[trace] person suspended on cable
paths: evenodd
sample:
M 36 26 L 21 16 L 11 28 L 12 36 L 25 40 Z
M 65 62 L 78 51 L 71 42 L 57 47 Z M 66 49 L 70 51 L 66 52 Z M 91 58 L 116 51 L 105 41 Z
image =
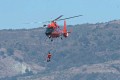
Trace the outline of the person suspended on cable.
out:
M 52 56 L 50 52 L 48 52 L 47 58 L 47 62 L 49 62 L 51 58 L 51 56 Z

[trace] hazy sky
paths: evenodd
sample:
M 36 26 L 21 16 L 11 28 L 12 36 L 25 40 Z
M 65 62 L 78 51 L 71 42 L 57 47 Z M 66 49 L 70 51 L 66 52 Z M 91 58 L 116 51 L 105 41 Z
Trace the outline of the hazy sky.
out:
M 60 15 L 64 15 L 63 18 L 72 16 L 79 15 L 79 14 L 83 15 L 85 15 L 81 17 L 68 20 L 67 19 L 67 24 L 75 24 L 90 23 L 105 22 L 117 19 L 120 19 L 120 0 L 0 0 L 0 29 L 7 29 L 28 28 L 36 28 L 41 26 L 43 24 L 38 23 L 36 24 L 31 22 L 42 22 L 46 21 L 51 20 L 59 16 Z M 60 21 L 59 24 L 62 25 L 63 21 Z M 30 24 L 23 24 L 25 23 L 32 23 Z

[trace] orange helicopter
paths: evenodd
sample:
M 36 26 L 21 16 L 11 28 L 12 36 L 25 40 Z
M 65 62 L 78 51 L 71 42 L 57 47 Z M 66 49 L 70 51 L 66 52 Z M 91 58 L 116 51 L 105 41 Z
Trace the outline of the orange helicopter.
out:
M 67 18 L 61 19 L 60 18 L 64 15 L 62 15 L 57 18 L 51 21 L 47 21 L 47 22 L 51 22 L 51 23 L 47 25 L 43 25 L 45 28 L 47 26 L 45 33 L 48 38 L 49 36 L 49 40 L 50 38 L 52 42 L 54 37 L 55 38 L 61 37 L 61 40 L 63 36 L 64 37 L 66 38 L 70 35 L 68 34 L 72 32 L 71 31 L 67 31 L 66 20 L 67 19 L 69 19 L 77 17 L 82 16 L 82 15 L 75 16 Z M 56 22 L 57 21 L 62 21 L 60 20 L 64 20 L 64 25 L 62 31 Z

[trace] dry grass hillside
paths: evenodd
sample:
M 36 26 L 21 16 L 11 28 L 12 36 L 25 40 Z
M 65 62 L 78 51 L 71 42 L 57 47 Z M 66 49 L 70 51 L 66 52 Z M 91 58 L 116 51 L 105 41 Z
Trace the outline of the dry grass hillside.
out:
M 116 80 L 120 79 L 119 74 L 120 76 L 120 20 L 115 20 L 109 22 L 103 23 L 89 24 L 73 25 L 75 26 L 71 25 L 67 26 L 69 31 L 71 27 L 72 28 L 72 32 L 68 38 L 63 38 L 63 40 L 59 39 L 61 38 L 55 39 L 52 43 L 45 35 L 45 29 L 40 28 L 32 29 L 23 29 L 11 30 L 13 29 L 5 30 L 0 30 L 0 80 L 81 80 Z M 46 62 L 46 58 L 48 51 L 51 51 L 52 55 L 52 58 L 50 63 Z

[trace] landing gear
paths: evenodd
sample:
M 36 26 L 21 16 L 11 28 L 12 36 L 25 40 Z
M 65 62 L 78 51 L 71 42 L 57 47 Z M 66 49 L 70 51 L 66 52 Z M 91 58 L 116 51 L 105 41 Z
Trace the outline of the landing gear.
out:
M 53 40 L 54 39 L 51 39 L 51 43 Z

